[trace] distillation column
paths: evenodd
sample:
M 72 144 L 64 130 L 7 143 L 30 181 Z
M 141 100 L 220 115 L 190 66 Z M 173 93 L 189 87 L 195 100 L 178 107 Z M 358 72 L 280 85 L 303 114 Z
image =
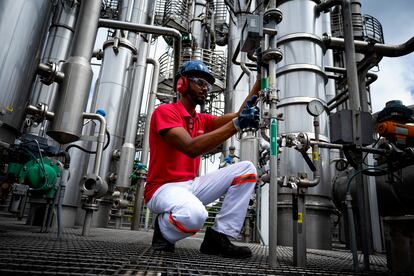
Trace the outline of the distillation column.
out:
M 243 72 L 240 66 L 232 63 L 233 56 L 240 42 L 243 24 L 245 19 L 243 11 L 245 11 L 247 6 L 247 1 L 237 1 L 241 6 L 234 5 L 235 13 L 230 13 L 230 17 L 237 17 L 229 20 L 228 44 L 227 53 L 228 51 L 227 60 L 227 75 L 225 95 L 225 113 L 233 112 L 239 109 L 248 93 L 249 81 L 248 77 L 244 76 L 238 81 L 239 77 L 243 74 Z M 229 147 L 233 146 L 236 148 L 235 153 L 236 156 L 240 156 L 240 147 L 239 143 L 233 135 L 224 145 L 223 152 L 225 152 L 225 156 L 229 155 Z M 246 54 L 239 52 L 238 61 L 240 61 L 240 56 Z
M 284 20 L 278 25 L 278 45 L 284 55 L 283 60 L 278 64 L 277 73 L 277 81 L 279 93 L 278 113 L 283 113 L 284 121 L 279 122 L 279 135 L 303 132 L 307 133 L 310 137 L 314 138 L 313 118 L 306 112 L 306 104 L 312 100 L 318 99 L 326 104 L 325 86 L 327 79 L 323 69 L 324 54 L 322 41 L 323 21 L 315 11 L 316 2 L 311 0 L 293 0 L 291 1 L 280 1 L 278 8 L 282 11 Z M 321 180 L 320 184 L 307 190 L 306 197 L 306 218 L 307 248 L 330 249 L 331 245 L 330 217 L 333 207 L 330 201 L 330 190 L 329 151 L 321 148 L 320 155 L 322 162 Z M 292 245 L 292 216 L 291 189 L 281 188 L 278 197 L 278 245 Z M 292 149 L 284 149 L 280 158 L 280 176 L 296 176 L 301 172 L 305 172 L 309 178 L 312 173 L 300 153 Z M 328 125 L 326 113 L 320 115 L 320 137 L 322 141 L 328 142 Z
M 74 33 L 75 26 L 79 9 L 79 3 L 71 0 L 67 0 L 63 1 L 57 1 L 54 8 L 53 15 L 46 44 L 41 61 L 44 64 L 52 63 L 58 66 L 64 62 L 68 56 Z M 46 80 L 38 76 L 33 89 L 31 97 L 31 105 L 43 104 L 47 106 L 48 110 L 53 112 L 55 108 L 55 104 L 57 97 L 56 93 L 58 88 L 58 83 L 52 81 L 54 79 Z M 28 133 L 35 135 L 46 137 L 45 132 L 49 122 L 45 119 L 40 125 L 31 127 Z
M 0 18 L 0 36 L 2 40 L 0 47 L 0 80 L 0 141 L 9 143 L 13 143 L 16 136 L 20 133 L 22 124 L 25 117 L 25 105 L 28 100 L 31 86 L 35 75 L 36 68 L 39 63 L 42 44 L 46 34 L 49 21 L 44 19 L 49 18 L 52 10 L 52 3 L 48 0 L 31 1 L 19 0 L 2 0 L 0 3 L 0 9 L 2 12 Z
M 107 129 L 112 140 L 102 155 L 101 167 L 99 175 L 105 178 L 109 188 L 105 196 L 98 200 L 99 207 L 92 222 L 93 226 L 98 227 L 106 227 L 110 218 L 110 214 L 113 202 L 112 196 L 117 175 L 119 152 L 121 148 L 128 114 L 125 112 L 128 108 L 131 96 L 131 91 L 130 87 L 132 71 L 133 55 L 137 54 L 136 48 L 129 40 L 122 37 L 122 31 L 115 30 L 114 36 L 107 39 L 103 45 L 103 60 L 96 90 L 90 112 L 95 112 L 100 109 L 106 111 Z M 122 1 L 122 6 L 119 18 L 122 21 L 130 21 L 133 7 L 133 1 Z M 90 163 L 90 168 L 94 165 Z
M 130 175 L 131 175 L 136 152 L 135 143 L 144 90 L 149 43 L 153 37 L 148 34 L 143 34 L 129 33 L 128 38 L 133 44 L 139 50 L 136 57 L 136 61 L 134 65 L 133 79 L 131 89 L 131 99 L 128 114 L 127 123 L 127 127 L 125 131 L 125 139 L 121 149 L 121 153 L 118 172 L 116 182 L 116 189 L 122 194 L 126 193 L 130 186 Z M 131 22 L 143 24 L 152 25 L 154 18 L 155 1 L 135 1 L 133 8 Z M 131 229 L 138 230 L 141 214 L 141 210 L 143 202 L 143 186 L 137 187 L 134 205 L 134 219 L 131 225 Z

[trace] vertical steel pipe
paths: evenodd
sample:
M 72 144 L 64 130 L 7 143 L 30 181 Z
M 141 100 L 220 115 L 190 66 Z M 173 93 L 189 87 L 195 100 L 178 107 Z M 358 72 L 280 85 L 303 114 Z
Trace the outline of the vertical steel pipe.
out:
M 356 61 L 354 39 L 354 34 L 353 30 L 352 21 L 351 0 L 343 0 L 343 9 L 342 13 L 343 17 L 345 49 L 346 64 L 347 76 L 347 80 L 349 95 L 349 100 L 350 106 L 352 110 L 360 110 L 361 107 L 359 94 L 358 77 Z
M 269 84 L 268 88 L 270 105 L 270 127 L 269 125 L 270 133 L 270 174 L 269 207 L 269 265 L 274 268 L 278 266 L 277 255 L 277 241 L 278 233 L 277 229 L 278 221 L 278 183 L 277 179 L 278 175 L 278 149 L 277 138 L 278 134 L 277 111 L 277 103 L 278 99 L 277 90 L 276 65 L 277 65 L 276 60 L 270 60 L 268 73 L 269 75 Z M 276 35 L 268 35 L 268 50 L 277 50 L 277 39 Z M 276 30 L 277 24 L 276 20 L 274 17 L 269 23 L 268 27 Z M 276 0 L 270 0 L 268 6 L 268 10 L 276 9 Z
M 342 6 L 343 10 L 342 11 L 344 30 L 345 52 L 347 76 L 348 91 L 350 108 L 353 113 L 353 124 L 354 142 L 361 147 L 362 143 L 361 135 L 362 133 L 362 127 L 360 114 L 361 110 L 361 106 L 358 75 L 354 41 L 354 34 L 352 18 L 351 0 L 344 0 Z M 367 179 L 361 174 L 359 174 L 356 179 L 357 183 L 361 183 L 360 192 L 357 200 L 363 209 L 360 216 L 361 220 L 362 248 L 364 259 L 364 268 L 368 270 L 370 265 L 369 260 L 369 246 L 371 239 L 368 227 L 368 223 L 369 217 L 366 208 L 369 208 L 366 201 L 365 184 Z M 362 164 L 361 164 L 358 169 L 363 169 Z
M 151 84 L 146 115 L 146 120 L 145 125 L 144 136 L 142 145 L 141 158 L 141 163 L 147 166 L 148 165 L 149 145 L 149 134 L 151 117 L 153 112 L 155 108 L 156 99 L 156 95 L 158 87 L 159 76 L 160 66 L 158 60 L 151 58 L 147 58 L 147 63 L 153 65 L 152 81 Z M 135 196 L 135 206 L 142 206 L 143 202 L 143 189 L 137 189 L 137 193 Z M 134 208 L 134 217 L 137 218 L 141 216 L 141 208 Z M 149 214 L 146 214 L 145 219 L 145 230 L 149 229 L 148 228 L 149 220 Z M 137 185 L 143 186 L 144 183 L 138 183 Z

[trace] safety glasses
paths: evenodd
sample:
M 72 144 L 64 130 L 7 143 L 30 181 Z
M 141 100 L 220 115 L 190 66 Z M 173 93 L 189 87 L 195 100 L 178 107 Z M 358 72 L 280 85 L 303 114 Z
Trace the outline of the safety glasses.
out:
M 193 81 L 195 83 L 200 87 L 206 87 L 209 92 L 212 90 L 212 85 L 208 82 L 205 80 L 201 78 L 193 77 L 192 77 L 187 78 L 191 81 Z

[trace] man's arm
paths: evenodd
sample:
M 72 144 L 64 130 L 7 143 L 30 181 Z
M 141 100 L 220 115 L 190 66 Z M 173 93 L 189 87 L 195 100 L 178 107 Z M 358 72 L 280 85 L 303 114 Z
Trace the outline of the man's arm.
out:
M 247 100 L 251 98 L 251 97 L 255 95 L 258 96 L 258 95 L 260 91 L 260 79 L 258 78 L 255 83 L 253 87 L 245 99 L 238 112 L 228 113 L 214 119 L 213 122 L 213 128 L 214 130 L 226 124 L 236 117 L 238 117 L 246 104 Z
M 222 126 L 212 131 L 202 135 L 192 138 L 188 133 L 183 127 L 177 127 L 169 129 L 162 133 L 161 134 L 167 143 L 188 156 L 194 158 L 203 154 L 209 152 L 214 149 L 236 133 L 237 131 L 233 124 L 231 120 Z

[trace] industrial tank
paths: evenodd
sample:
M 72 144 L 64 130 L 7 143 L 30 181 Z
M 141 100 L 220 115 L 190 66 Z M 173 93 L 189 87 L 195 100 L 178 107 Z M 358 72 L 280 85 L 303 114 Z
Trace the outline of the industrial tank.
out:
M 316 2 L 311 0 L 298 0 L 296 1 L 280 1 L 278 7 L 283 12 L 283 20 L 278 26 L 278 46 L 283 53 L 283 59 L 277 66 L 277 82 L 279 93 L 278 113 L 283 113 L 284 121 L 279 121 L 279 130 L 281 135 L 286 134 L 303 132 L 314 138 L 313 118 L 306 112 L 306 106 L 311 100 L 318 99 L 326 104 L 325 85 L 327 80 L 324 70 L 324 50 L 322 39 L 323 31 L 328 29 L 322 25 L 327 21 L 316 12 Z M 306 196 L 306 216 L 307 248 L 331 249 L 331 216 L 333 207 L 330 198 L 329 150 L 320 148 L 321 170 L 321 182 L 315 187 L 307 189 Z M 280 188 L 278 199 L 278 245 L 292 245 L 293 236 L 292 215 L 292 190 L 287 188 Z M 293 149 L 284 149 L 280 157 L 280 176 L 297 176 L 299 172 L 305 172 L 310 180 L 313 175 L 300 153 Z M 326 112 L 319 116 L 320 124 L 320 140 L 329 142 L 328 125 Z
M 52 5 L 52 1 L 46 0 L 27 1 L 25 0 L 2 0 L 0 3 L 0 36 L 2 40 L 0 48 L 0 140 L 8 142 L 13 142 L 15 137 L 20 133 L 23 120 L 25 116 L 25 107 L 27 103 L 31 87 L 35 76 L 35 72 L 40 59 L 40 54 L 50 17 Z

